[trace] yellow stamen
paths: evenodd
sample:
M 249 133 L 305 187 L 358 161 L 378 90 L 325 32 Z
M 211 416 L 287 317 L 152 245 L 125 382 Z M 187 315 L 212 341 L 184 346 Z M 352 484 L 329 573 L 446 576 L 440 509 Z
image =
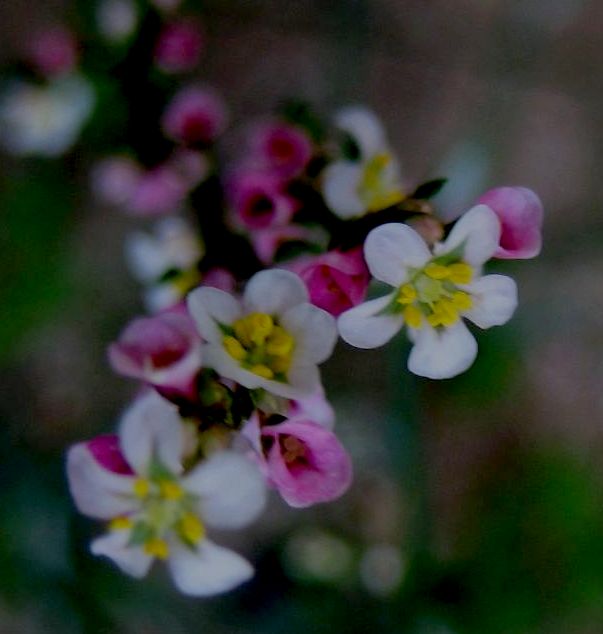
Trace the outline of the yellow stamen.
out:
M 274 373 L 267 365 L 261 364 L 256 364 L 249 368 L 250 372 L 258 375 L 266 379 L 271 379 L 274 377 Z
M 174 482 L 167 480 L 161 482 L 159 486 L 161 495 L 165 498 L 169 500 L 177 500 L 181 499 L 184 495 L 184 491 L 180 485 Z
M 425 274 L 433 279 L 441 280 L 450 277 L 451 271 L 449 267 L 445 266 L 435 263 L 431 262 L 426 266 L 424 270 Z
M 163 560 L 168 558 L 169 552 L 169 548 L 167 543 L 165 540 L 157 538 L 153 538 L 144 543 L 144 552 L 149 555 L 154 556 L 158 558 Z
M 178 529 L 183 538 L 187 541 L 193 544 L 197 544 L 205 535 L 205 529 L 202 523 L 197 516 L 192 513 L 186 513 L 179 522 Z
M 149 481 L 143 478 L 137 478 L 133 484 L 133 491 L 136 496 L 142 499 L 148 496 L 150 489 L 150 485 Z
M 271 355 L 281 357 L 288 355 L 292 352 L 294 343 L 293 337 L 282 328 L 278 326 L 275 326 L 266 343 L 266 352 Z
M 457 322 L 459 318 L 458 313 L 454 305 L 450 300 L 442 299 L 434 304 L 434 314 L 437 315 L 437 320 L 441 326 L 450 326 Z
M 172 283 L 181 294 L 184 295 L 190 290 L 198 285 L 201 280 L 200 274 L 195 268 L 182 272 L 172 280 Z
M 449 278 L 453 283 L 458 284 L 466 284 L 470 282 L 473 276 L 473 271 L 472 267 L 467 264 L 463 262 L 456 262 L 458 263 L 451 264 L 448 268 L 450 272 Z
M 471 309 L 473 305 L 473 301 L 471 296 L 469 294 L 462 291 L 455 291 L 452 296 L 452 302 L 456 309 L 462 311 Z
M 113 519 L 109 522 L 109 530 L 127 530 L 132 528 L 133 524 L 132 520 L 128 517 L 124 516 L 120 516 Z
M 423 316 L 421 311 L 415 304 L 411 304 L 406 306 L 403 312 L 403 316 L 406 323 L 409 327 L 417 329 L 421 328 L 422 324 Z
M 274 323 L 272 318 L 270 315 L 263 313 L 253 313 L 244 318 L 246 324 L 247 334 L 251 342 L 258 346 L 263 345 L 266 339 L 271 333 L 274 327 Z
M 399 293 L 397 300 L 398 303 L 404 305 L 413 303 L 417 297 L 417 292 L 415 288 L 410 284 L 405 284 L 400 288 Z
M 244 359 L 247 353 L 247 352 L 238 339 L 234 337 L 230 336 L 226 336 L 223 340 L 223 344 L 228 354 L 235 359 L 240 361 Z

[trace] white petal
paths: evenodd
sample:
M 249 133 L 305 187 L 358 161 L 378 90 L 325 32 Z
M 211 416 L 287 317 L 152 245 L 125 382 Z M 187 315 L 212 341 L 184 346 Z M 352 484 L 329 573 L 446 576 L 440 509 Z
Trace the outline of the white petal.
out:
M 336 115 L 335 120 L 335 125 L 340 129 L 348 133 L 355 141 L 358 145 L 362 156 L 365 159 L 384 150 L 387 146 L 384 128 L 378 117 L 370 109 L 360 106 L 350 106 L 340 110 Z
M 406 282 L 409 276 L 409 268 L 422 268 L 432 256 L 422 237 L 408 225 L 397 223 L 388 223 L 377 227 L 369 233 L 364 245 L 365 258 L 369 269 L 374 278 L 396 287 Z
M 152 459 L 158 459 L 164 467 L 177 474 L 183 469 L 181 464 L 184 442 L 182 423 L 176 407 L 154 391 L 149 391 L 135 401 L 125 413 L 120 423 L 119 436 L 121 449 L 128 463 L 138 474 L 147 475 Z
M 209 596 L 228 591 L 253 577 L 253 568 L 246 560 L 231 550 L 216 545 L 205 539 L 194 551 L 178 543 L 171 545 L 170 554 L 167 563 L 176 586 L 182 593 L 192 596 Z
M 188 311 L 195 322 L 198 330 L 203 339 L 210 342 L 221 342 L 223 335 L 217 323 L 229 325 L 241 316 L 241 307 L 236 298 L 222 290 L 210 287 L 201 287 L 191 291 L 187 297 Z
M 403 324 L 403 318 L 401 314 L 378 314 L 393 300 L 395 293 L 363 303 L 341 314 L 338 320 L 338 327 L 341 337 L 350 345 L 360 348 L 375 348 L 385 344 L 400 330 Z
M 245 526 L 254 520 L 264 508 L 266 497 L 264 479 L 257 466 L 244 456 L 233 451 L 221 451 L 214 454 L 204 461 L 182 480 L 183 487 L 199 496 L 199 511 L 203 520 L 212 527 L 236 529 Z
M 511 278 L 501 275 L 486 275 L 465 288 L 471 293 L 474 304 L 471 310 L 464 313 L 465 316 L 481 328 L 488 328 L 506 323 L 513 315 L 518 303 L 516 283 Z
M 151 282 L 157 280 L 169 267 L 165 254 L 161 249 L 156 238 L 140 231 L 134 233 L 126 240 L 125 247 L 126 260 L 133 275 L 139 282 Z
M 288 372 L 287 377 L 289 381 L 288 389 L 280 390 L 279 395 L 292 399 L 303 397 L 312 393 L 321 386 L 320 376 L 320 372 L 316 364 L 296 364 L 294 361 Z
M 116 474 L 102 467 L 95 459 L 84 443 L 80 443 L 70 448 L 67 457 L 67 473 L 70 490 L 79 511 L 86 515 L 97 519 L 108 520 L 120 515 L 131 513 L 138 509 L 138 502 L 133 498 L 128 496 L 132 493 L 132 476 Z
M 280 269 L 269 269 L 255 274 L 249 281 L 245 289 L 243 302 L 247 311 L 252 312 L 260 312 L 275 315 L 279 314 L 294 306 L 308 301 L 308 293 L 305 285 L 299 276 L 292 272 Z
M 453 326 L 437 330 L 429 326 L 413 331 L 413 339 L 415 343 L 411 351 L 408 361 L 408 369 L 415 374 L 433 379 L 451 378 L 463 372 L 471 366 L 477 354 L 477 344 L 475 339 L 464 324 L 460 321 Z
M 435 253 L 442 254 L 450 252 L 460 245 L 464 245 L 463 260 L 469 264 L 478 267 L 491 258 L 494 253 L 498 248 L 501 230 L 500 222 L 494 211 L 485 205 L 477 205 L 465 213 L 457 222 L 443 244 L 438 245 Z
M 281 324 L 295 339 L 294 359 L 302 359 L 306 362 L 321 363 L 331 356 L 334 347 L 337 340 L 337 330 L 335 318 L 327 312 L 308 303 L 303 303 L 285 312 L 281 318 Z
M 113 531 L 93 541 L 90 547 L 91 552 L 95 555 L 103 555 L 109 557 L 125 573 L 137 578 L 141 578 L 146 575 L 153 561 L 153 557 L 148 555 L 139 546 L 128 546 L 131 531 L 123 530 Z
M 364 167 L 362 164 L 345 161 L 339 161 L 331 164 L 324 170 L 322 190 L 326 204 L 334 214 L 343 219 L 349 219 L 363 215 L 368 210 L 365 204 L 359 197 L 358 188 Z

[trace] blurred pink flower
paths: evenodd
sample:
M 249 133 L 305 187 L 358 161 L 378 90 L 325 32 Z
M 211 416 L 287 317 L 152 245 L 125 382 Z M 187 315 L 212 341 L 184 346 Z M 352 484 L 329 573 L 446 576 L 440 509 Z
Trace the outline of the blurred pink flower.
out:
M 117 474 L 126 475 L 132 475 L 133 472 L 122 453 L 119 444 L 119 437 L 115 434 L 109 434 L 105 435 L 100 435 L 86 442 L 86 447 L 98 464 L 109 471 Z
M 108 350 L 111 366 L 117 373 L 140 380 L 159 389 L 165 396 L 182 396 L 195 399 L 195 381 L 197 373 L 201 366 L 201 341 L 195 327 L 184 306 L 179 306 L 151 317 L 138 318 L 131 321 L 121 333 L 118 340 L 110 345 Z
M 257 171 L 239 171 L 232 175 L 226 185 L 227 194 L 230 205 L 232 224 L 241 229 L 254 231 L 273 227 L 286 225 L 297 210 L 298 202 L 293 198 L 283 191 L 281 180 L 273 175 Z
M 322 229 L 316 227 L 312 228 L 300 225 L 288 224 L 289 225 L 271 227 L 256 230 L 251 233 L 250 240 L 253 248 L 258 258 L 263 264 L 268 265 L 272 264 L 279 248 L 288 242 L 295 242 L 318 243 L 324 242 L 325 235 Z
M 204 273 L 202 279 L 202 285 L 222 290 L 229 293 L 233 293 L 235 289 L 236 283 L 234 276 L 226 269 L 215 267 Z
M 526 259 L 535 257 L 540 253 L 542 242 L 541 232 L 543 219 L 543 208 L 540 200 L 536 193 L 526 187 L 500 187 L 489 190 L 479 198 L 478 203 L 487 205 L 495 212 L 500 221 L 502 230 L 498 249 L 493 257 L 504 259 Z
M 188 190 L 181 176 L 167 165 L 162 165 L 143 174 L 139 180 L 134 190 L 128 206 L 128 211 L 136 215 L 150 216 L 176 212 L 183 202 Z
M 91 186 L 95 194 L 103 201 L 112 205 L 119 206 L 126 205 L 132 197 L 141 178 L 142 174 L 141 168 L 134 160 L 127 157 L 113 156 L 101 160 L 93 166 L 91 174 Z
M 251 143 L 252 161 L 256 162 L 258 167 L 272 171 L 283 178 L 287 179 L 297 176 L 304 170 L 312 156 L 312 144 L 306 133 L 301 129 L 293 125 L 283 122 L 272 122 L 258 125 L 252 132 Z
M 298 274 L 306 284 L 310 297 L 310 302 L 335 316 L 339 315 L 344 311 L 357 305 L 364 301 L 370 280 L 370 275 L 362 254 L 362 247 L 345 252 L 332 251 L 316 256 L 305 256 L 286 264 L 286 268 Z
M 159 36 L 155 49 L 155 60 L 158 67 L 165 72 L 171 74 L 187 72 L 193 70 L 198 63 L 203 46 L 203 34 L 199 23 L 193 19 L 181 19 L 165 25 Z
M 215 141 L 226 125 L 226 110 L 224 102 L 213 90 L 199 86 L 188 86 L 178 92 L 169 104 L 163 116 L 161 124 L 166 135 L 176 141 L 191 144 L 200 143 L 207 144 Z
M 74 35 L 66 28 L 62 26 L 51 26 L 33 35 L 28 45 L 28 57 L 35 68 L 45 76 L 54 76 L 71 72 L 76 66 L 78 59 L 78 46 Z

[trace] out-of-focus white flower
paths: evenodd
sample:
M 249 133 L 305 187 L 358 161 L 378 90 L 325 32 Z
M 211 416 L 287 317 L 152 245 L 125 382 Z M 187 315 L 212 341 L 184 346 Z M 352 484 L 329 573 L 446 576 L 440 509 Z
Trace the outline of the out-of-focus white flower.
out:
M 504 324 L 510 319 L 517 305 L 517 289 L 514 280 L 502 275 L 481 275 L 481 267 L 497 251 L 501 230 L 500 223 L 495 213 L 485 205 L 478 205 L 462 216 L 443 243 L 436 244 L 432 252 L 420 235 L 407 225 L 394 223 L 381 225 L 369 233 L 364 248 L 366 262 L 373 277 L 394 287 L 394 291 L 386 296 L 366 302 L 343 313 L 338 322 L 340 334 L 350 344 L 360 348 L 373 348 L 385 344 L 405 325 L 414 344 L 408 363 L 409 370 L 418 375 L 435 379 L 450 378 L 466 370 L 473 362 L 477 354 L 477 343 L 463 322 L 465 317 L 481 328 Z
M 67 467 L 70 489 L 79 510 L 87 516 L 109 522 L 108 533 L 92 542 L 91 549 L 94 554 L 108 556 L 125 573 L 138 578 L 145 576 L 155 559 L 165 560 L 175 584 L 182 593 L 194 596 L 208 596 L 227 591 L 249 579 L 253 573 L 251 565 L 236 553 L 213 543 L 206 536 L 205 526 L 220 529 L 236 529 L 244 527 L 257 517 L 265 504 L 265 488 L 259 470 L 243 456 L 232 451 L 221 451 L 213 454 L 189 472 L 184 471 L 182 463 L 185 446 L 183 424 L 175 407 L 154 392 L 150 392 L 136 401 L 124 415 L 119 432 L 119 450 L 123 457 L 119 472 L 109 468 L 107 460 L 99 460 L 98 452 L 91 443 L 79 443 L 68 452 Z
M 400 171 L 399 166 L 388 145 L 382 125 L 373 112 L 361 107 L 349 107 L 340 111 L 335 120 L 335 125 L 351 138 L 359 153 L 356 160 L 345 159 L 336 161 L 328 166 L 323 173 L 323 192 L 327 206 L 340 218 L 347 219 L 360 216 L 368 212 L 381 210 L 399 202 L 405 197 L 400 182 Z
M 133 34 L 138 25 L 139 19 L 138 9 L 134 0 L 102 0 L 97 7 L 96 13 L 97 27 L 102 36 L 108 41 L 118 43 L 123 41 Z
M 272 269 L 259 272 L 249 280 L 241 301 L 221 290 L 203 287 L 193 290 L 188 297 L 189 313 L 196 322 L 199 331 L 206 344 L 204 352 L 204 366 L 214 368 L 218 373 L 250 389 L 262 388 L 275 395 L 294 399 L 314 393 L 320 387 L 320 377 L 317 365 L 329 358 L 337 338 L 334 318 L 325 311 L 310 304 L 305 285 L 298 276 L 288 271 Z
M 364 553 L 360 561 L 360 576 L 365 586 L 370 593 L 379 597 L 385 597 L 394 592 L 399 585 L 405 572 L 404 562 L 399 549 L 389 544 L 372 544 Z
M 7 151 L 16 155 L 32 155 L 55 157 L 64 153 L 75 143 L 94 106 L 95 98 L 94 92 L 88 81 L 79 75 L 60 76 L 45 85 L 36 85 L 17 80 L 7 85 L 0 100 L 0 141 Z

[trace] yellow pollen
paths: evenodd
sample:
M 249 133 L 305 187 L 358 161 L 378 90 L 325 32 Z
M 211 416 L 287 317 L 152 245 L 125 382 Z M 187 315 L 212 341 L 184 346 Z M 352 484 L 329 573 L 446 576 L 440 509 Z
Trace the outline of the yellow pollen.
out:
M 457 291 L 453 293 L 451 300 L 454 306 L 458 310 L 468 310 L 472 308 L 473 304 L 472 298 L 469 294 L 462 291 Z
M 169 552 L 169 548 L 167 543 L 165 540 L 158 538 L 154 538 L 149 540 L 144 543 L 144 552 L 149 555 L 154 556 L 158 558 L 164 560 L 168 558 Z
M 254 344 L 258 346 L 263 345 L 267 337 L 272 331 L 274 327 L 273 319 L 270 315 L 263 313 L 252 313 L 236 321 L 233 325 L 234 330 L 237 337 L 244 345 Z
M 205 529 L 202 523 L 197 516 L 192 513 L 186 513 L 179 522 L 178 529 L 183 538 L 190 543 L 197 544 L 205 535 Z
M 191 269 L 186 271 L 181 272 L 172 282 L 178 291 L 183 295 L 193 288 L 198 285 L 201 280 L 201 277 L 198 271 L 194 269 Z
M 451 326 L 459 320 L 459 315 L 454 305 L 450 300 L 442 299 L 434 304 L 434 310 L 432 314 L 428 316 L 428 322 L 435 327 L 440 325 L 445 326 Z
M 448 268 L 450 272 L 449 277 L 450 281 L 456 284 L 466 284 L 470 282 L 473 276 L 473 270 L 471 266 L 463 262 L 459 262 L 457 263 L 451 264 Z
M 249 368 L 250 372 L 258 375 L 263 378 L 270 380 L 274 377 L 274 372 L 267 365 L 263 364 L 255 364 Z
M 415 304 L 410 304 L 405 307 L 403 312 L 403 316 L 405 321 L 408 326 L 412 328 L 417 329 L 421 328 L 423 316 L 421 311 Z
M 405 284 L 400 288 L 398 297 L 397 302 L 402 305 L 411 304 L 416 300 L 417 296 L 417 292 L 415 288 L 410 284 Z
M 120 516 L 113 519 L 109 522 L 109 530 L 127 530 L 132 528 L 133 524 L 132 520 L 128 517 L 124 516 Z
M 166 499 L 171 500 L 177 500 L 181 499 L 184 495 L 184 490 L 175 482 L 167 480 L 161 482 L 159 486 L 161 495 Z
M 281 357 L 288 355 L 292 352 L 294 344 L 294 340 L 292 336 L 279 326 L 275 326 L 266 343 L 266 352 L 271 355 Z
M 445 266 L 435 263 L 431 262 L 426 266 L 424 270 L 425 274 L 433 279 L 441 280 L 450 277 L 451 271 L 449 267 Z
M 230 336 L 226 336 L 223 340 L 223 344 L 228 354 L 232 357 L 237 360 L 243 360 L 246 356 L 247 352 L 238 339 L 234 337 Z
M 148 496 L 150 489 L 150 485 L 149 481 L 143 478 L 137 478 L 133 484 L 133 491 L 136 496 L 140 498 L 144 498 Z

